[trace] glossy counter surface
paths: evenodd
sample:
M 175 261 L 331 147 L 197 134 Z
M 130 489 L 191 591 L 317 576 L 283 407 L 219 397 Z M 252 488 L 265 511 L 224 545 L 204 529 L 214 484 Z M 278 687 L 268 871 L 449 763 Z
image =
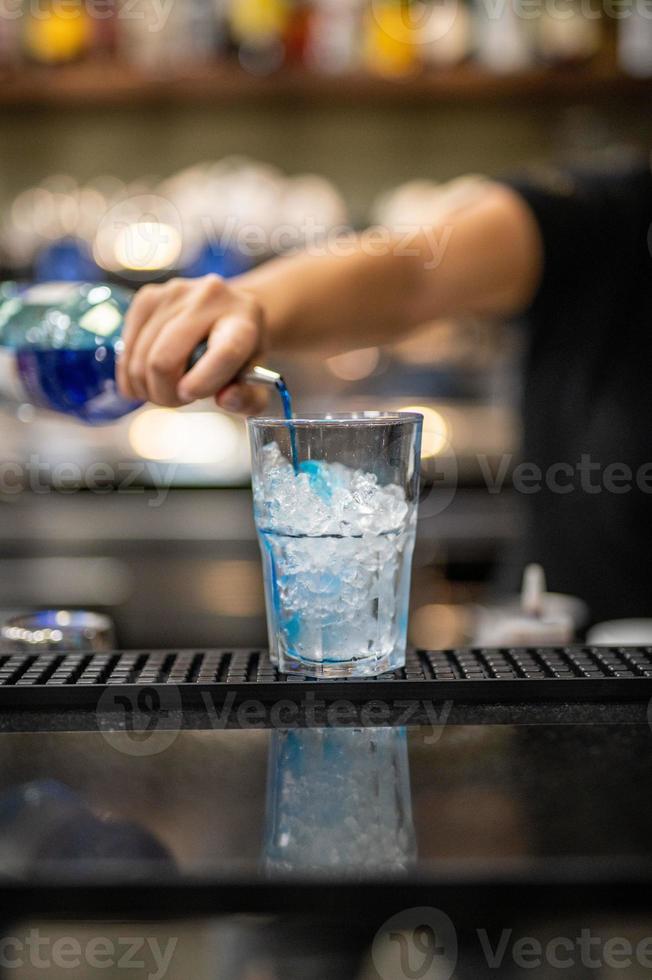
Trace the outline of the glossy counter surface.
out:
M 134 733 L 125 722 L 105 731 L 3 733 L 0 737 L 0 861 L 2 906 L 45 912 L 64 894 L 63 914 L 115 914 L 126 900 L 133 915 L 163 915 L 269 909 L 343 911 L 352 899 L 364 913 L 364 895 L 382 911 L 434 895 L 469 909 L 507 901 L 519 904 L 522 888 L 548 902 L 552 888 L 560 902 L 638 903 L 650 894 L 652 844 L 648 819 L 652 800 L 652 733 L 641 717 L 642 706 L 628 706 L 638 723 L 613 720 L 592 723 L 472 724 L 357 729 L 332 728 L 192 730 L 158 729 Z M 484 705 L 485 722 L 493 709 Z

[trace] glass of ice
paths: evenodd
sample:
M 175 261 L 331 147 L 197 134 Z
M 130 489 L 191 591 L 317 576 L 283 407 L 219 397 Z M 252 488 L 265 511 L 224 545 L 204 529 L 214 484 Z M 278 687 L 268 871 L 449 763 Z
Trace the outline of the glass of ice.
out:
M 411 564 L 416 529 L 422 416 L 416 413 L 363 412 L 322 417 L 306 417 L 293 420 L 261 418 L 249 419 L 255 521 L 262 554 L 270 655 L 281 671 L 319 678 L 375 675 L 402 667 L 405 657 Z

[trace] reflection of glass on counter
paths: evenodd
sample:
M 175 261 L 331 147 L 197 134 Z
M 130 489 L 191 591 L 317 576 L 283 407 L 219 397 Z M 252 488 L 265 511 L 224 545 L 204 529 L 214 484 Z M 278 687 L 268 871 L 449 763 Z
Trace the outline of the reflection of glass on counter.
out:
M 273 732 L 271 737 L 268 776 L 265 859 L 269 873 L 296 871 L 346 874 L 404 872 L 417 858 L 412 813 L 406 729 L 402 728 L 336 729 L 323 728 Z

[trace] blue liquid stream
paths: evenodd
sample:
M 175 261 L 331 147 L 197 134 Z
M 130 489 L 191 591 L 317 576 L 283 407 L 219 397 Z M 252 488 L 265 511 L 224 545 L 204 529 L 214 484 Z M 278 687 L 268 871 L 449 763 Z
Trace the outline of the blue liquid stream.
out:
M 296 473 L 299 467 L 296 437 L 296 429 L 292 422 L 294 417 L 292 399 L 290 392 L 284 379 L 280 378 L 276 383 L 277 390 L 281 399 L 284 415 L 288 423 L 293 466 Z

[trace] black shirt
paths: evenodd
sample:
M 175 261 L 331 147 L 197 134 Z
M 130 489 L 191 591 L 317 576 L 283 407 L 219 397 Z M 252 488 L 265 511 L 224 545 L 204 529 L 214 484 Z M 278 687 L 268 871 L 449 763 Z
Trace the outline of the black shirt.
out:
M 544 271 L 542 283 L 528 314 L 529 341 L 524 388 L 524 461 L 534 463 L 516 484 L 530 503 L 530 530 L 526 546 L 526 561 L 540 561 L 546 569 L 549 589 L 579 595 L 589 603 L 592 620 L 632 616 L 652 616 L 652 173 L 648 163 L 602 172 L 561 173 L 539 180 L 510 181 L 535 214 L 544 242 Z

